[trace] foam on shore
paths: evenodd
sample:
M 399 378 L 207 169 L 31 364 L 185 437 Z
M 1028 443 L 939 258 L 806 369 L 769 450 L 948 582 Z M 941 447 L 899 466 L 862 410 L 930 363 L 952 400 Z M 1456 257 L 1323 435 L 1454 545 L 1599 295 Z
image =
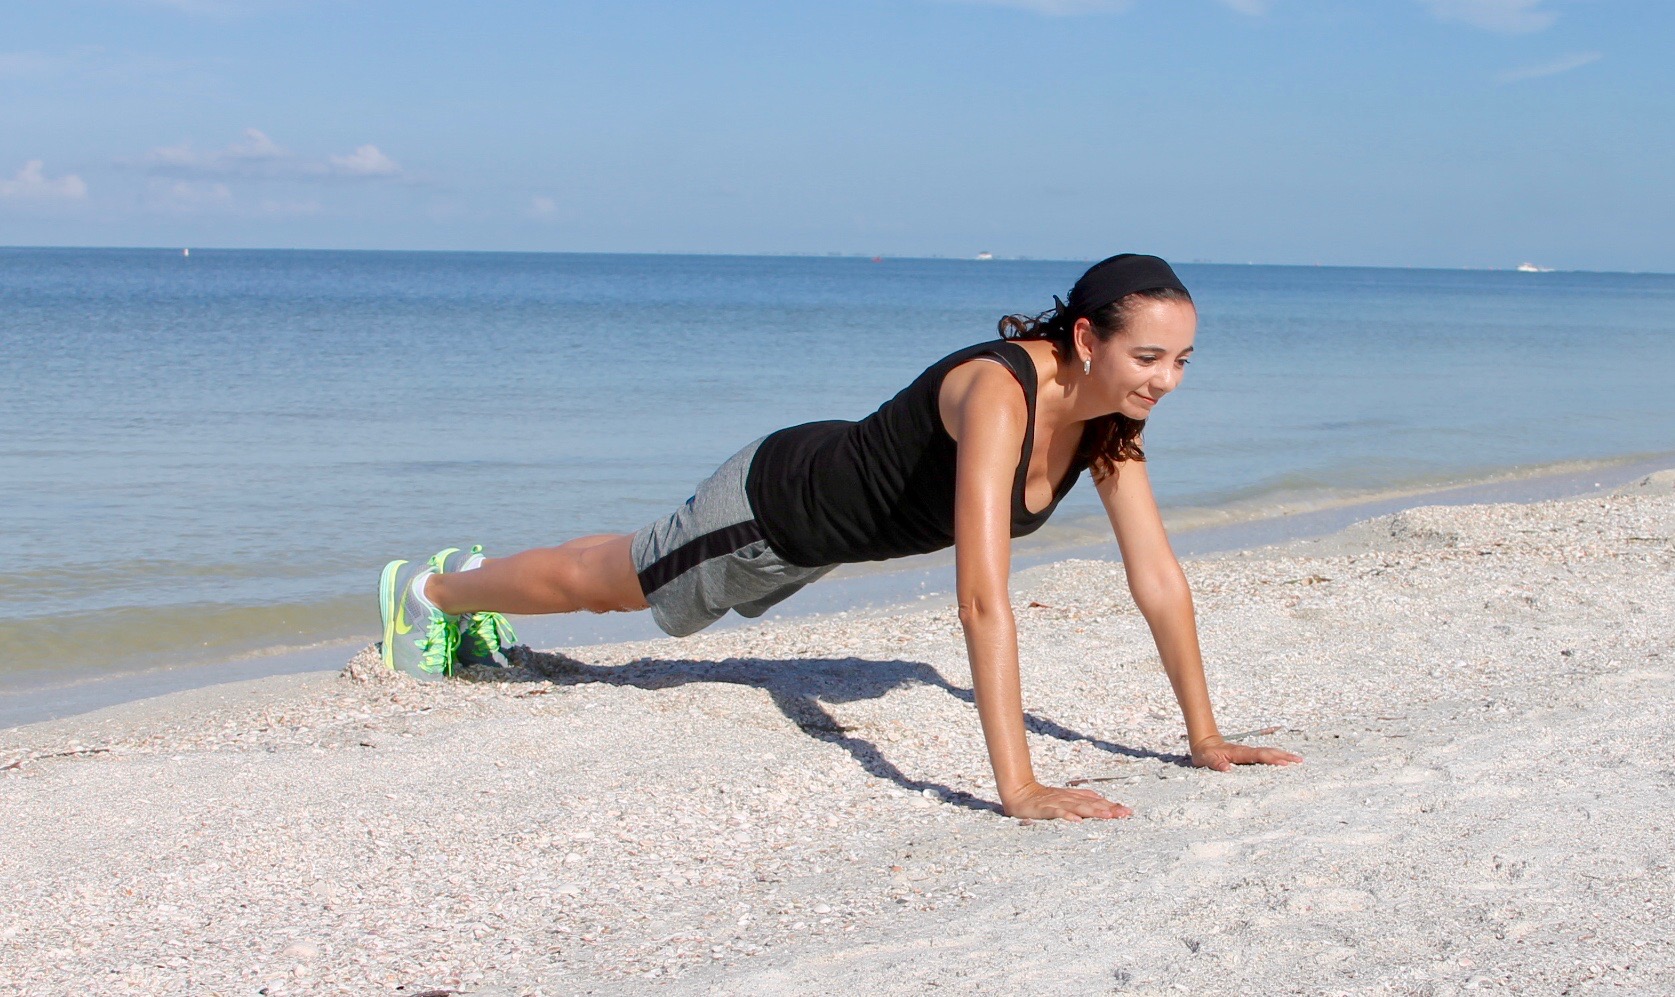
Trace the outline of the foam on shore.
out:
M 32 670 L 0 674 L 0 727 L 78 713 L 148 696 L 231 681 L 335 669 L 345 653 L 375 636 L 356 621 L 370 618 L 365 596 L 320 605 L 286 605 L 275 611 L 296 623 L 294 639 L 282 645 L 264 645 L 242 632 L 210 633 L 193 655 L 154 654 L 147 667 L 95 668 L 69 654 L 76 667 L 60 668 L 48 657 Z M 1369 492 L 1272 493 L 1231 507 L 1165 509 L 1174 547 L 1183 558 L 1329 534 L 1357 520 L 1421 504 L 1523 502 L 1601 492 L 1640 478 L 1672 464 L 1671 454 L 1551 464 L 1493 473 L 1469 480 L 1427 479 L 1402 488 Z M 952 598 L 952 551 L 897 561 L 845 566 L 769 613 L 769 620 L 880 611 Z M 1104 517 L 1061 516 L 1014 547 L 1016 570 L 1065 558 L 1113 559 L 1119 556 Z M 646 614 L 516 618 L 518 633 L 536 646 L 576 646 L 662 636 Z M 191 616 L 155 622 L 160 629 L 207 625 L 206 619 Z M 751 622 L 729 615 L 711 630 L 750 626 Z M 58 643 L 75 641 L 66 633 Z

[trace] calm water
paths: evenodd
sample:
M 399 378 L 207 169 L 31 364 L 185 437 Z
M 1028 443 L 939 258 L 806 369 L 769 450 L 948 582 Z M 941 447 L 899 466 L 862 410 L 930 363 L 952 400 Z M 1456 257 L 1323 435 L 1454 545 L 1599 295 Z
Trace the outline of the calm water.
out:
M 384 560 L 474 541 L 505 552 L 592 531 L 630 531 L 683 499 L 715 464 L 752 437 L 801 420 L 863 416 L 945 352 L 990 335 L 1003 310 L 1038 311 L 1067 289 L 1086 264 L 1055 262 L 251 251 L 0 250 L 0 529 L 11 565 L 0 577 L 0 671 L 139 667 L 376 631 L 372 581 Z M 1147 436 L 1154 482 L 1166 507 L 1251 507 L 1489 475 L 1531 465 L 1675 450 L 1675 276 L 1209 266 L 1179 268 L 1201 305 L 1200 347 L 1183 389 L 1158 408 Z M 1085 482 L 1060 511 L 1065 521 L 1097 511 Z

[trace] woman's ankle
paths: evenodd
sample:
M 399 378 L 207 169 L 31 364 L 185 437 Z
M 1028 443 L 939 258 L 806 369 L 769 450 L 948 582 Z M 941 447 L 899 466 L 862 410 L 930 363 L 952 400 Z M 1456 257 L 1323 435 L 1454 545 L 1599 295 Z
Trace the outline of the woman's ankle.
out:
M 432 573 L 425 580 L 421 595 L 439 610 L 450 615 L 459 615 L 452 607 L 448 591 L 451 580 L 440 573 Z

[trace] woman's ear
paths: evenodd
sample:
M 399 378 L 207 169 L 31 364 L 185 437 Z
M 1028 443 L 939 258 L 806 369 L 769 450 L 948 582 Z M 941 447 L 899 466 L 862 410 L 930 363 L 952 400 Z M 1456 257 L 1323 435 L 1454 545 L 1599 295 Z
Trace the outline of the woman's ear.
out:
M 1072 344 L 1076 355 L 1071 359 L 1078 364 L 1091 358 L 1095 339 L 1090 320 L 1084 317 L 1075 320 L 1072 329 Z

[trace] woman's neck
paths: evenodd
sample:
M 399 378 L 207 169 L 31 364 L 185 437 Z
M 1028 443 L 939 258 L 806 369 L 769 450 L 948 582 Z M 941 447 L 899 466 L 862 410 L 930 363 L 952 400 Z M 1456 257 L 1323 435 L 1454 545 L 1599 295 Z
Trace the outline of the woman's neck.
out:
M 1094 398 L 1095 393 L 1084 389 L 1086 382 L 1080 367 L 1064 361 L 1058 355 L 1052 343 L 1045 341 L 1023 341 L 1018 344 L 1024 346 L 1034 360 L 1038 377 L 1037 403 L 1038 422 L 1054 433 L 1111 413 Z

